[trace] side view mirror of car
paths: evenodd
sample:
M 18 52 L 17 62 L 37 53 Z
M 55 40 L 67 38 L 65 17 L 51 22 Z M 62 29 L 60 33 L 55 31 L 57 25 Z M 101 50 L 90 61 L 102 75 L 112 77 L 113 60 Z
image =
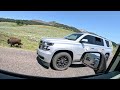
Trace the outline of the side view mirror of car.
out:
M 103 73 L 106 69 L 106 62 L 104 54 L 103 54 L 99 52 L 85 52 L 82 57 L 82 63 L 86 66 L 90 67 L 91 68 L 96 72 L 94 73 Z
M 87 43 L 88 41 L 88 39 L 83 39 L 79 42 L 83 43 Z

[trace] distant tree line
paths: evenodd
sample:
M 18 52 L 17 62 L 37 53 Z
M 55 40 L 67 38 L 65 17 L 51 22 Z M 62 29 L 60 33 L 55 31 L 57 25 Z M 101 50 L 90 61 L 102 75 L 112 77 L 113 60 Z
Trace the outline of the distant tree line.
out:
M 22 25 L 41 25 L 52 26 L 65 29 L 70 30 L 76 32 L 82 32 L 80 30 L 74 27 L 62 24 L 55 22 L 55 21 L 48 23 L 39 22 L 31 20 L 18 20 L 6 18 L 0 18 L 0 22 L 11 22 L 18 23 L 16 24 L 21 26 Z
M 0 22 L 13 22 L 18 24 L 22 24 L 25 25 L 23 24 L 28 25 L 44 25 L 44 23 L 42 23 L 30 20 L 18 20 L 6 18 L 0 18 Z

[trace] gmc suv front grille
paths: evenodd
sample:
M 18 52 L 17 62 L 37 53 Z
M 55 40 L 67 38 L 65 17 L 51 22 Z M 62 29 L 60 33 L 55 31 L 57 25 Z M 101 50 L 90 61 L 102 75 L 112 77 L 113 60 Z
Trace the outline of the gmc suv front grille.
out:
M 41 41 L 40 40 L 39 49 L 43 49 L 44 45 L 44 43 L 45 42 Z
M 41 49 L 42 45 L 42 39 L 39 44 L 39 49 Z

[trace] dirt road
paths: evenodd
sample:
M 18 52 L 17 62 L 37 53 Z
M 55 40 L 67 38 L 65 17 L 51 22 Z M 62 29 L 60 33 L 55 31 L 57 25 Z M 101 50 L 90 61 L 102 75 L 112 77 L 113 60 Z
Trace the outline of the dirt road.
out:
M 37 55 L 35 51 L 30 51 L 18 49 L 12 48 L 6 48 L 0 47 L 0 69 L 8 71 L 17 73 L 22 74 L 36 76 L 51 77 L 72 77 L 81 76 L 90 75 L 94 74 L 94 72 L 91 68 L 87 67 L 85 67 L 82 65 L 73 65 L 66 70 L 62 71 L 58 71 L 51 69 L 52 68 L 47 69 L 42 66 L 37 59 L 36 60 Z

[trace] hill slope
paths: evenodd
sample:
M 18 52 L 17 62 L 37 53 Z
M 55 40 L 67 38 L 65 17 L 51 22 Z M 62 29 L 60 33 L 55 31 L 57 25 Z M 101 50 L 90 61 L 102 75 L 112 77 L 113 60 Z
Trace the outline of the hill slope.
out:
M 24 49 L 31 50 L 36 50 L 38 47 L 39 42 L 41 38 L 46 37 L 56 37 L 61 38 L 65 36 L 74 32 L 75 31 L 72 31 L 68 30 L 55 27 L 42 25 L 27 25 L 19 26 L 15 23 L 7 22 L 0 22 L 0 46 L 9 47 L 11 46 L 7 44 L 7 39 L 12 36 L 20 38 L 22 40 L 23 46 L 22 48 Z
M 47 22 L 40 20 L 19 20 L 6 18 L 0 18 L 0 22 L 11 22 L 18 23 L 24 25 L 24 24 L 27 25 L 43 25 L 56 27 L 66 29 L 71 31 L 80 32 L 80 30 L 74 27 L 62 24 L 59 23 L 54 21 L 48 22 Z

